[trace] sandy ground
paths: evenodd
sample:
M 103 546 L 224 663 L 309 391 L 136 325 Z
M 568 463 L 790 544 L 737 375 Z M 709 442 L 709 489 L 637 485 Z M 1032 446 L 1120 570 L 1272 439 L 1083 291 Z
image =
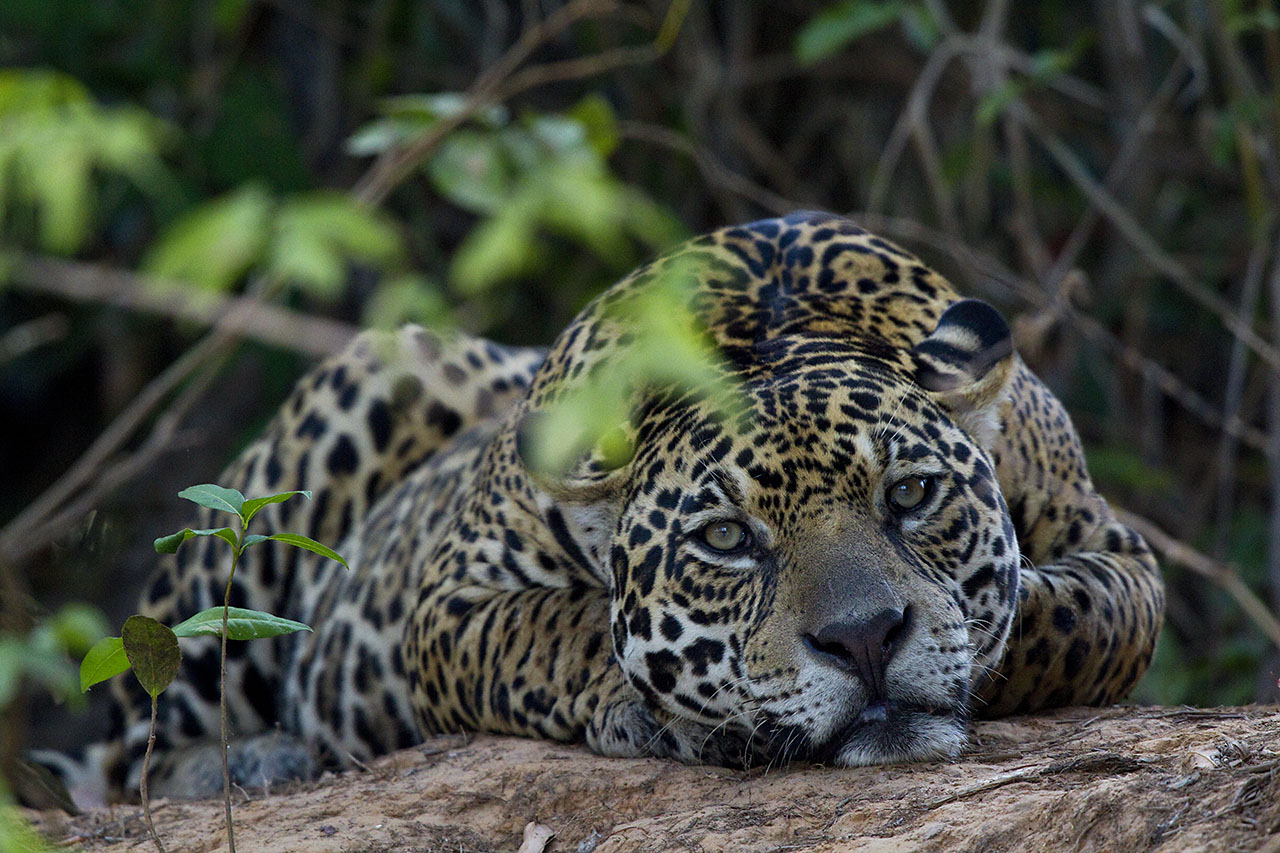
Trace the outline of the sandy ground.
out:
M 1259 850 L 1280 853 L 1280 708 L 1254 706 L 1211 710 L 1151 708 L 1080 709 L 976 724 L 970 751 L 953 763 L 838 770 L 808 766 L 743 772 L 649 760 L 605 759 L 573 746 L 499 737 L 443 738 L 385 757 L 365 771 L 333 775 L 291 790 L 238 796 L 235 811 L 237 849 L 245 853 L 276 851 L 517 851 L 526 825 L 532 821 L 555 833 L 546 853 L 641 851 L 1026 851 Z M 32 814 L 49 837 L 86 850 L 151 850 L 138 807 L 119 806 L 76 816 Z M 212 851 L 225 849 L 221 802 L 161 803 L 153 810 L 157 827 L 169 850 Z

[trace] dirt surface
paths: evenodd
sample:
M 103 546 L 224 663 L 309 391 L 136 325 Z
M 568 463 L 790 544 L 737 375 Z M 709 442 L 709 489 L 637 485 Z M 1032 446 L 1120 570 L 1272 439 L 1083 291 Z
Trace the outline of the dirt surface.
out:
M 382 758 L 365 771 L 334 775 L 292 790 L 239 796 L 235 813 L 237 849 L 245 851 L 517 851 L 525 825 L 534 821 L 556 833 L 546 852 L 689 851 L 1023 851 L 1258 850 L 1280 853 L 1280 708 L 1255 706 L 1212 710 L 1144 708 L 1082 709 L 976 724 L 970 750 L 957 762 L 839 770 L 800 765 L 784 770 L 742 772 L 652 760 L 605 759 L 577 747 L 501 737 L 443 738 Z M 151 850 L 138 807 L 121 806 L 76 816 L 32 815 L 49 837 L 92 850 Z M 170 850 L 213 851 L 226 848 L 220 801 L 156 804 L 156 827 Z

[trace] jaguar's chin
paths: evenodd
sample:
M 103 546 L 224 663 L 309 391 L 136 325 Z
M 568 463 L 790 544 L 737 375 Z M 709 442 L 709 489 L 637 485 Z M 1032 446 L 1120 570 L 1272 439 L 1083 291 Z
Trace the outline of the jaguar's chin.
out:
M 877 704 L 865 709 L 813 750 L 813 760 L 844 767 L 940 760 L 956 757 L 967 742 L 968 714 L 954 710 Z

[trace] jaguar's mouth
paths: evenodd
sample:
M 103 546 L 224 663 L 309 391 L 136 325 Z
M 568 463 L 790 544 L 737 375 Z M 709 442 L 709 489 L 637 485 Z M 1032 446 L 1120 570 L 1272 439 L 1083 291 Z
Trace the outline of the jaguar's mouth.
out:
M 969 716 L 967 710 L 948 707 L 940 708 L 908 703 L 874 702 L 852 716 L 822 741 L 817 743 L 794 725 L 756 725 L 747 741 L 756 762 L 782 766 L 794 761 L 845 767 L 888 764 L 948 759 L 956 757 L 967 742 Z
M 959 754 L 967 740 L 968 713 L 951 708 L 931 708 L 920 705 L 873 702 L 811 751 L 813 761 L 841 766 L 856 766 L 924 761 L 951 758 Z

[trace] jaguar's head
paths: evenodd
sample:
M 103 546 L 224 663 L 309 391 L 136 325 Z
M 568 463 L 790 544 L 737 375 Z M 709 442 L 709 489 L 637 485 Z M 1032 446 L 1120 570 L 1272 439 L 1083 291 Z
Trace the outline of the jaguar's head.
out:
M 972 692 L 999 661 L 1017 602 L 1019 553 L 1016 536 L 988 451 L 1014 361 L 1008 327 L 992 307 L 974 300 L 956 301 L 943 281 L 893 247 L 869 256 L 859 248 L 888 245 L 857 231 L 815 236 L 811 227 L 786 245 L 808 248 L 795 262 L 748 269 L 751 284 L 734 317 L 755 316 L 758 322 L 733 328 L 715 310 L 699 309 L 726 360 L 728 374 L 746 405 L 730 414 L 697 393 L 641 393 L 629 431 L 634 454 L 619 466 L 590 453 L 542 485 L 559 500 L 600 518 L 602 570 L 611 586 L 613 650 L 630 683 L 651 703 L 675 715 L 736 732 L 759 760 L 805 759 L 847 765 L 916 760 L 955 755 L 965 741 Z M 699 285 L 724 306 L 726 271 L 720 268 Z M 832 245 L 844 245 L 864 265 L 844 274 Z M 836 283 L 808 298 L 824 269 L 837 270 Z M 766 300 L 759 291 L 782 282 Z

